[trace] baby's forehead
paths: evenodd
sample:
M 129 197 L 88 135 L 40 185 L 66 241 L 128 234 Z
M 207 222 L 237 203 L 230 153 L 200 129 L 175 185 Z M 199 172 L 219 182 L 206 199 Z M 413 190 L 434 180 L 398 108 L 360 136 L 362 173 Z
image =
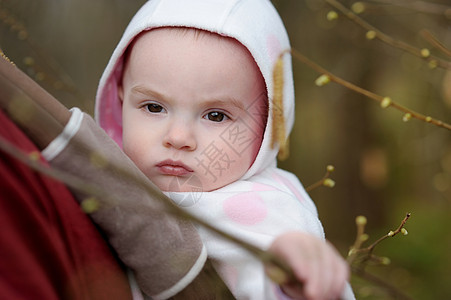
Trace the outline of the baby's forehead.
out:
M 243 54 L 239 56 L 254 63 L 255 61 L 248 49 L 238 41 L 236 39 L 201 29 L 189 27 L 159 27 L 144 31 L 135 38 L 133 42 L 129 47 L 128 52 L 134 51 L 135 46 L 143 44 L 148 45 L 156 44 L 177 46 L 196 43 L 209 48 L 210 51 L 226 51 L 231 54 Z

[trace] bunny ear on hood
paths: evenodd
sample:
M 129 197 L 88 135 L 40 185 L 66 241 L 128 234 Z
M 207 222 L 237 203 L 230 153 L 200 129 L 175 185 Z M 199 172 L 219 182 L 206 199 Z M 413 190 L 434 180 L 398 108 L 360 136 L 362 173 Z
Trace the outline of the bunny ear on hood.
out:
M 177 27 L 194 28 L 233 38 L 245 46 L 253 57 L 263 76 L 267 90 L 269 112 L 264 136 L 260 150 L 253 164 L 242 179 L 248 178 L 269 166 L 275 166 L 277 154 L 284 145 L 294 122 L 294 91 L 291 61 L 291 57 L 287 50 L 291 49 L 288 36 L 282 21 L 276 10 L 269 0 L 151 0 L 144 4 L 130 22 L 114 52 L 100 80 L 96 98 L 95 114 L 97 123 L 122 147 L 122 109 L 121 102 L 118 96 L 118 86 L 121 80 L 124 54 L 128 47 L 141 32 L 161 27 Z M 279 71 L 273 72 L 276 65 Z

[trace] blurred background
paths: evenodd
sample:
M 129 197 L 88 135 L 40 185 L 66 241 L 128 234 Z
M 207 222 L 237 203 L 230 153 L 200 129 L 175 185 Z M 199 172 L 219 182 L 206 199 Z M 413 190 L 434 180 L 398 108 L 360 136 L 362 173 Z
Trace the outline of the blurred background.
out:
M 380 276 L 414 299 L 451 299 L 451 131 L 418 120 L 402 121 L 403 113 L 390 108 L 384 110 L 374 101 L 334 83 L 319 88 L 314 83 L 319 74 L 298 60 L 293 61 L 296 90 L 296 124 L 291 136 L 291 156 L 287 161 L 280 162 L 280 166 L 295 173 L 306 187 L 322 178 L 329 164 L 336 166 L 331 178 L 337 183 L 333 189 L 322 187 L 309 192 L 317 207 L 328 238 L 345 257 L 356 235 L 355 216 L 364 215 L 369 220 L 366 229 L 371 242 L 397 227 L 408 211 L 413 215 L 406 225 L 409 235 L 386 240 L 375 248 L 375 254 L 390 258 L 391 265 L 369 267 L 369 271 Z M 115 46 L 132 16 L 145 0 L 0 0 L 0 47 L 9 58 L 53 95 L 68 107 L 77 106 L 92 114 L 97 83 Z M 394 101 L 423 114 L 451 123 L 451 69 L 432 66 L 419 58 L 376 40 L 368 40 L 365 35 L 367 31 L 338 12 L 338 18 L 331 21 L 326 17 L 333 7 L 321 0 L 273 0 L 286 26 L 294 48 L 336 75 L 361 87 L 383 96 L 390 96 Z M 360 1 L 343 1 L 343 5 L 358 12 L 360 17 L 396 40 L 401 40 L 419 48 L 429 48 L 433 54 L 451 62 L 451 57 L 433 48 L 419 33 L 426 28 L 449 49 L 451 48 L 451 5 L 448 0 L 421 1 L 399 0 Z M 358 299 L 391 299 L 388 295 L 372 284 L 353 278 L 352 283 Z

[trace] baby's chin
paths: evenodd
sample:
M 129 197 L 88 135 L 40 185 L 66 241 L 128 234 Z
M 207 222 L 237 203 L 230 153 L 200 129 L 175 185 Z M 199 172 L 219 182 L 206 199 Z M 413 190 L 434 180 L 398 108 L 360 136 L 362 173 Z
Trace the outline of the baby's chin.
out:
M 161 183 L 155 183 L 160 190 L 164 192 L 188 193 L 203 192 L 211 192 L 219 189 L 231 183 L 231 182 L 224 183 L 214 182 L 203 182 L 196 177 L 192 176 L 188 178 L 180 177 L 173 177 L 169 182 Z
M 204 187 L 208 188 L 197 176 L 193 175 L 187 177 L 183 176 L 172 176 L 161 181 L 158 180 L 154 181 L 155 184 L 161 191 L 166 192 L 204 192 L 208 191 Z

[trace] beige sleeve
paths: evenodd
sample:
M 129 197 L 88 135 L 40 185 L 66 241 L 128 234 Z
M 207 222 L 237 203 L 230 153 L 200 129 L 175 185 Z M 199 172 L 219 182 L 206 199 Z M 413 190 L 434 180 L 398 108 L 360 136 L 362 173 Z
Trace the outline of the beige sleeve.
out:
M 119 172 L 112 172 L 109 164 L 113 163 L 137 177 L 152 184 L 123 152 L 95 122 L 89 115 L 79 113 L 81 117 L 75 127 L 69 122 L 67 127 L 72 127 L 72 131 L 61 138 L 67 142 L 61 144 L 56 154 L 49 158 L 51 165 L 57 169 L 77 176 L 115 196 L 116 201 L 105 206 L 104 199 L 100 199 L 100 208 L 91 214 L 92 219 L 102 229 L 121 260 L 134 272 L 138 284 L 145 294 L 155 299 L 165 299 L 171 297 L 181 291 L 199 274 L 206 260 L 206 252 L 194 226 L 189 222 L 174 218 L 164 212 L 161 204 L 150 196 L 144 189 L 134 184 Z M 81 202 L 89 196 L 73 190 L 77 200 Z M 99 159 L 99 154 L 108 160 Z

